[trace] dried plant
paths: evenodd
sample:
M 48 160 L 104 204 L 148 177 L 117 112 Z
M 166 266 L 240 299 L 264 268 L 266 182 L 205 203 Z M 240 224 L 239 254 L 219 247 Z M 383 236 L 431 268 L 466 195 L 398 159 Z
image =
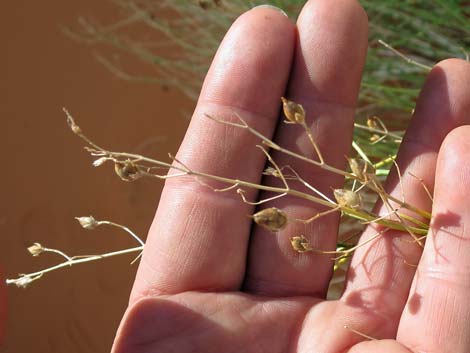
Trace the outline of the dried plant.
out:
M 98 221 L 92 216 L 86 216 L 84 217 L 76 217 L 77 220 L 84 229 L 91 230 L 103 225 L 107 225 L 121 229 L 127 233 L 140 244 L 139 246 L 102 254 L 92 255 L 80 255 L 70 256 L 59 250 L 45 247 L 39 243 L 35 243 L 31 246 L 27 248 L 28 252 L 33 256 L 38 256 L 44 253 L 54 253 L 60 256 L 66 260 L 51 267 L 27 274 L 20 274 L 18 278 L 10 279 L 5 280 L 7 285 L 15 285 L 21 288 L 25 288 L 33 282 L 41 278 L 47 273 L 64 268 L 83 263 L 94 261 L 125 254 L 138 252 L 141 253 L 144 247 L 144 244 L 140 237 L 139 237 L 127 227 L 110 221 Z M 136 261 L 140 256 L 140 255 L 136 257 Z
M 273 232 L 281 230 L 290 222 L 311 223 L 330 213 L 341 212 L 344 220 L 353 219 L 362 225 L 374 223 L 378 230 L 376 234 L 362 243 L 356 243 L 352 238 L 340 240 L 335 251 L 329 251 L 313 248 L 305 234 L 291 234 L 292 251 L 320 253 L 329 255 L 336 261 L 335 269 L 340 268 L 357 248 L 377 239 L 390 229 L 400 230 L 409 234 L 412 242 L 421 247 L 429 228 L 430 213 L 415 207 L 387 193 L 382 184 L 382 178 L 379 166 L 390 163 L 398 169 L 392 157 L 372 163 L 360 149 L 355 157 L 347 157 L 349 170 L 342 170 L 332 166 L 324 158 L 306 122 L 306 113 L 302 106 L 283 97 L 282 101 L 286 124 L 300 125 L 304 131 L 316 153 L 316 158 L 310 158 L 280 146 L 247 124 L 241 116 L 236 115 L 237 121 L 223 120 L 206 114 L 206 118 L 226 125 L 245 130 L 257 137 L 261 143 L 257 146 L 266 157 L 270 165 L 265 169 L 264 174 L 273 176 L 281 181 L 282 186 L 278 187 L 254 183 L 249 181 L 218 176 L 192 169 L 170 154 L 170 161 L 162 161 L 137 154 L 111 151 L 100 146 L 91 140 L 76 123 L 70 113 L 64 109 L 70 130 L 86 143 L 85 149 L 94 157 L 93 166 L 98 167 L 106 163 L 113 163 L 115 172 L 122 181 L 130 182 L 146 177 L 163 179 L 192 176 L 202 185 L 211 189 L 215 192 L 237 192 L 242 202 L 252 205 L 260 205 L 272 200 L 288 195 L 303 199 L 327 207 L 326 211 L 314 214 L 310 218 L 304 219 L 291 218 L 285 211 L 274 207 L 262 209 L 252 216 L 255 223 Z M 103 225 L 117 227 L 125 231 L 139 243 L 138 247 L 98 255 L 70 256 L 59 250 L 46 248 L 37 242 L 27 249 L 34 256 L 47 252 L 53 252 L 63 257 L 65 261 L 49 268 L 20 276 L 15 279 L 8 279 L 7 283 L 23 287 L 40 278 L 46 273 L 69 266 L 133 252 L 142 252 L 144 245 L 141 239 L 127 227 L 108 221 L 98 221 L 92 216 L 76 218 L 83 228 L 91 230 Z M 333 191 L 334 201 L 305 180 L 298 172 L 288 165 L 278 165 L 271 155 L 273 150 L 345 178 L 345 187 Z M 370 133 L 373 143 L 379 143 L 391 135 L 383 123 L 374 119 L 374 123 L 361 127 Z M 382 200 L 389 210 L 388 214 L 380 216 L 371 211 L 364 201 L 371 198 L 371 194 Z M 274 196 L 254 202 L 246 198 L 246 189 L 254 189 L 272 192 Z M 225 184 L 225 188 L 216 188 L 210 185 L 211 181 Z M 308 191 L 299 190 L 295 185 L 306 187 Z
M 292 251 L 329 254 L 335 261 L 335 270 L 343 269 L 354 250 L 381 237 L 390 228 L 408 233 L 414 246 L 422 246 L 429 227 L 430 214 L 388 194 L 382 184 L 391 167 L 396 168 L 400 177 L 400 172 L 394 160 L 403 135 L 403 124 L 389 128 L 380 117 L 393 112 L 396 118 L 404 114 L 408 118 L 423 77 L 422 72 L 441 57 L 461 55 L 467 56 L 463 49 L 469 45 L 468 37 L 461 34 L 469 31 L 468 10 L 457 1 L 447 4 L 439 0 L 427 1 L 416 1 L 405 6 L 398 0 L 388 0 L 380 2 L 362 0 L 362 4 L 369 14 L 371 31 L 370 46 L 360 98 L 360 114 L 366 116 L 355 123 L 354 141 L 352 145 L 355 155 L 348 158 L 349 170 L 340 170 L 327 163 L 305 121 L 305 111 L 301 105 L 282 97 L 285 123 L 301 126 L 317 156 L 312 159 L 282 147 L 251 127 L 239 115 L 235 123 L 207 115 L 207 119 L 248 131 L 260 140 L 258 147 L 270 163 L 263 173 L 281 180 L 282 187 L 268 186 L 247 181 L 207 174 L 190 168 L 171 155 L 167 162 L 131 153 L 114 152 L 101 147 L 88 138 L 66 110 L 67 121 L 72 131 L 85 142 L 87 151 L 94 157 L 93 166 L 98 167 L 106 163 L 113 163 L 117 174 L 123 181 L 130 182 L 145 177 L 164 179 L 189 175 L 216 192 L 236 192 L 243 202 L 256 205 L 288 195 L 304 199 L 329 208 L 306 219 L 291 218 L 285 211 L 274 208 L 263 209 L 253 215 L 254 222 L 276 233 L 290 222 L 311 223 L 329 213 L 341 212 L 343 233 L 339 238 L 335 252 L 313 248 L 305 234 L 291 234 Z M 128 73 L 121 57 L 111 59 L 96 53 L 98 60 L 117 76 L 128 80 L 157 83 L 166 86 L 176 87 L 188 96 L 195 99 L 212 56 L 223 34 L 235 17 L 258 2 L 245 0 L 226 1 L 220 0 L 200 0 L 191 2 L 178 0 L 112 0 L 122 10 L 123 18 L 106 26 L 84 18 L 79 19 L 80 30 L 65 29 L 66 33 L 75 39 L 91 44 L 104 44 L 149 64 L 153 72 L 142 75 Z M 98 221 L 89 216 L 76 218 L 84 229 L 93 229 L 102 225 L 108 225 L 122 229 L 138 241 L 139 246 L 103 254 L 70 256 L 59 250 L 47 248 L 37 242 L 27 249 L 33 257 L 49 252 L 60 256 L 66 260 L 48 268 L 7 280 L 7 284 L 25 287 L 45 274 L 58 269 L 128 253 L 142 253 L 143 241 L 127 227 L 108 221 Z M 289 165 L 278 165 L 270 155 L 273 150 L 344 177 L 344 187 L 333 191 L 334 200 L 320 192 Z M 294 18 L 304 1 L 296 0 L 268 1 L 284 9 Z M 245 195 L 248 188 L 273 192 L 275 196 L 255 202 L 247 200 Z M 365 224 L 377 224 L 377 233 L 363 243 L 357 243 L 357 238 Z M 129 29 L 140 26 L 157 34 L 157 38 L 140 38 L 129 36 Z M 376 199 L 380 199 L 389 210 L 384 217 L 370 211 Z M 391 53 L 405 60 L 382 60 Z M 442 23 L 443 14 L 448 14 L 456 20 Z M 224 188 L 211 187 L 211 181 L 227 184 Z M 332 280 L 333 285 L 342 281 L 341 275 Z M 297 190 L 294 185 L 300 185 L 309 192 Z M 397 31 L 393 32 L 387 29 L 392 25 Z M 386 39 L 393 47 L 378 38 Z M 421 183 L 430 197 L 427 187 Z

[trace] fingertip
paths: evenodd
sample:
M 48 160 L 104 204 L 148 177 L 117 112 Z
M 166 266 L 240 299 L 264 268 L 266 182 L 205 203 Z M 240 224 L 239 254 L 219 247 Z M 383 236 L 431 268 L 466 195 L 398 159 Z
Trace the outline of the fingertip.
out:
M 468 149 L 470 146 L 470 125 L 464 125 L 457 127 L 448 133 L 440 150 L 444 150 L 458 148 Z M 468 150 L 467 153 L 470 153 Z
M 438 62 L 438 63 L 434 65 L 433 69 L 438 68 L 453 73 L 458 73 L 460 72 L 461 74 L 467 72 L 467 75 L 470 68 L 470 62 L 459 58 L 448 58 Z
M 445 138 L 439 152 L 436 175 L 436 185 L 435 210 L 454 210 L 455 212 L 462 213 L 468 209 L 468 198 L 466 195 L 470 182 L 470 125 L 463 125 L 452 130 Z
M 201 94 L 201 102 L 205 101 L 229 106 L 235 106 L 248 111 L 269 116 L 277 115 L 279 108 L 279 97 L 283 94 L 289 75 L 294 50 L 296 31 L 295 24 L 279 10 L 271 7 L 261 6 L 247 11 L 238 17 L 225 36 L 219 48 L 205 80 Z
M 470 249 L 468 226 L 470 222 L 470 212 L 468 198 L 468 189 L 470 185 L 470 125 L 463 125 L 455 128 L 446 135 L 439 151 L 432 208 L 432 217 L 423 253 L 420 259 L 412 289 L 409 294 L 408 304 L 401 317 L 398 338 L 416 351 L 440 351 L 444 343 L 448 352 L 469 352 L 470 340 L 462 339 L 466 334 L 466 323 L 470 313 L 468 297 L 470 261 L 467 255 Z
M 298 90 L 294 88 L 293 94 L 300 96 L 310 95 L 312 90 L 316 91 L 319 99 L 336 103 L 347 106 L 355 106 L 357 98 L 368 45 L 368 19 L 365 11 L 357 0 L 310 0 L 305 5 L 301 12 L 297 23 L 299 32 L 299 45 L 296 65 L 300 67 L 305 66 L 306 75 L 310 82 L 315 82 L 314 87 L 307 87 L 301 84 L 297 85 Z
M 315 22 L 322 22 L 324 21 L 336 27 L 340 26 L 348 29 L 345 35 L 352 35 L 356 36 L 360 35 L 362 39 L 367 39 L 368 31 L 368 15 L 358 0 L 309 0 L 304 6 L 299 17 L 299 22 L 308 21 L 311 16 L 315 16 L 317 21 Z M 320 25 L 325 25 L 324 23 Z
M 328 12 L 336 12 L 340 11 L 353 16 L 358 16 L 358 19 L 364 23 L 368 23 L 368 16 L 365 10 L 361 4 L 359 0 L 308 0 L 304 6 L 303 10 L 309 10 L 315 8 L 319 10 L 324 10 Z
M 427 83 L 436 86 L 440 86 L 447 91 L 447 95 L 451 98 L 454 94 L 458 94 L 458 96 L 453 98 L 456 100 L 462 98 L 462 93 L 466 95 L 468 101 L 470 85 L 470 62 L 456 58 L 448 58 L 437 63 L 432 69 L 428 76 Z
M 276 11 L 280 13 L 284 16 L 288 18 L 288 14 L 283 10 L 280 8 L 270 4 L 264 4 L 256 6 L 255 7 L 251 9 L 251 11 L 255 10 L 264 9 L 272 10 Z
M 470 63 L 464 60 L 455 58 L 449 58 L 441 61 L 434 66 L 428 75 L 418 102 L 417 110 L 420 105 L 426 105 L 430 111 L 445 113 L 449 118 L 460 118 L 470 110 Z
M 428 75 L 424 84 L 417 102 L 412 124 L 408 130 L 407 135 L 420 135 L 419 139 L 422 144 L 428 146 L 439 146 L 445 137 L 447 132 L 458 126 L 470 123 L 470 117 L 468 113 L 470 109 L 470 63 L 460 59 L 446 59 L 436 64 Z
M 263 23 L 268 23 L 276 29 L 285 30 L 289 29 L 293 29 L 295 25 L 289 18 L 286 12 L 282 9 L 278 7 L 268 4 L 265 4 L 256 6 L 249 10 L 243 13 L 238 17 L 234 23 L 235 26 L 238 22 L 242 22 Z
M 438 166 L 439 170 L 443 171 L 447 174 L 459 174 L 466 165 L 469 165 L 470 159 L 470 125 L 464 125 L 456 128 L 449 132 L 445 138 L 439 152 Z

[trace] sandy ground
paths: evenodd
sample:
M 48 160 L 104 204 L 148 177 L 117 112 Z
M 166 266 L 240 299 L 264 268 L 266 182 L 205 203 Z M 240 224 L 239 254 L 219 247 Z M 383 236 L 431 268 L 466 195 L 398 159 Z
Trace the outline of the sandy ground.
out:
M 79 15 L 91 14 L 96 18 L 109 18 L 114 15 L 112 6 L 106 1 L 38 1 L 14 0 L 0 5 L 0 37 L 1 49 L 0 110 L 2 137 L 0 141 L 2 170 L 1 177 L 0 231 L 2 242 L 0 249 L 0 264 L 5 275 L 10 277 L 22 272 L 29 272 L 61 260 L 53 255 L 32 258 L 26 251 L 26 247 L 37 241 L 48 247 L 59 248 L 70 254 L 89 254 L 129 247 L 136 245 L 126 234 L 109 228 L 92 231 L 83 231 L 72 217 L 92 214 L 99 219 L 106 219 L 126 224 L 145 238 L 163 185 L 153 180 L 146 180 L 136 183 L 122 183 L 108 165 L 94 170 L 89 156 L 82 150 L 80 141 L 67 130 L 61 107 L 66 106 L 78 120 L 80 126 L 104 146 L 165 158 L 167 152 L 176 152 L 188 121 L 183 111 L 190 112 L 193 104 L 174 91 L 162 89 L 156 85 L 131 84 L 113 77 L 92 57 L 90 48 L 72 41 L 61 33 L 59 26 L 74 23 Z M 8 315 L 5 341 L 0 352 L 95 352 L 109 352 L 114 334 L 126 305 L 136 267 L 128 265 L 134 256 L 130 255 L 65 270 L 48 275 L 26 289 L 8 288 Z M 181 110 L 173 111 L 175 103 Z

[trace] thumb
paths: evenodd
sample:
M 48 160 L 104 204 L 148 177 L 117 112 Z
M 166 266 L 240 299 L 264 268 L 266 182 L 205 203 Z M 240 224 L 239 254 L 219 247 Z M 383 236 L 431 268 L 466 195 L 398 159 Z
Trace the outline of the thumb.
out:
M 460 353 L 470 352 L 470 328 L 468 324 L 470 317 L 470 302 L 468 298 L 470 285 L 470 126 L 466 125 L 455 129 L 448 134 L 440 150 L 438 160 L 431 226 L 408 300 L 401 319 L 398 334 L 398 340 L 416 351 L 432 351 Z

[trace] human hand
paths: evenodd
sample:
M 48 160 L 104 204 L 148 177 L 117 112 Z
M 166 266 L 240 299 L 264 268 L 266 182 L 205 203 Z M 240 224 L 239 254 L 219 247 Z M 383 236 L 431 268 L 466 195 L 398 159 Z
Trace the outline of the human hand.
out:
M 274 234 L 251 224 L 252 206 L 242 203 L 236 194 L 213 192 L 190 177 L 168 179 L 149 235 L 127 310 L 116 337 L 112 353 L 175 352 L 319 352 L 324 353 L 411 352 L 470 352 L 470 337 L 467 326 L 470 310 L 467 294 L 470 287 L 470 236 L 465 226 L 470 220 L 470 204 L 466 195 L 470 181 L 470 126 L 461 126 L 470 123 L 470 64 L 459 60 L 445 60 L 434 67 L 424 86 L 397 160 L 403 175 L 402 184 L 407 202 L 423 209 L 431 210 L 431 201 L 414 175 L 422 179 L 432 192 L 434 184 L 433 220 L 424 250 L 411 242 L 408 233 L 389 231 L 375 241 L 359 248 L 353 257 L 344 294 L 338 301 L 326 301 L 325 296 L 332 273 L 330 256 L 310 253 L 300 254 L 292 250 L 288 235 L 305 234 L 316 249 L 335 250 L 339 219 L 338 213 L 329 215 L 309 224 L 290 224 L 283 230 Z M 242 15 L 233 25 L 220 47 L 205 81 L 194 115 L 177 157 L 196 171 L 259 182 L 266 161 L 262 153 L 251 153 L 258 139 L 247 132 L 208 119 L 205 114 L 228 120 L 238 113 L 252 126 L 281 145 L 315 158 L 309 142 L 301 132 L 279 123 L 280 96 L 286 96 L 304 106 L 317 143 L 329 164 L 343 169 L 351 143 L 354 113 L 367 46 L 367 17 L 356 0 L 311 0 L 305 6 L 295 26 L 279 11 L 265 7 L 256 8 Z M 325 194 L 342 186 L 343 178 L 273 153 L 279 165 L 289 164 Z M 295 218 L 306 218 L 323 209 L 291 197 L 283 197 L 268 204 L 282 209 Z M 387 190 L 398 198 L 401 194 L 397 174 L 392 173 L 386 185 Z M 375 231 L 371 224 L 362 235 L 365 240 Z M 263 194 L 250 193 L 249 198 L 262 198 Z M 363 334 L 376 339 L 368 341 Z

